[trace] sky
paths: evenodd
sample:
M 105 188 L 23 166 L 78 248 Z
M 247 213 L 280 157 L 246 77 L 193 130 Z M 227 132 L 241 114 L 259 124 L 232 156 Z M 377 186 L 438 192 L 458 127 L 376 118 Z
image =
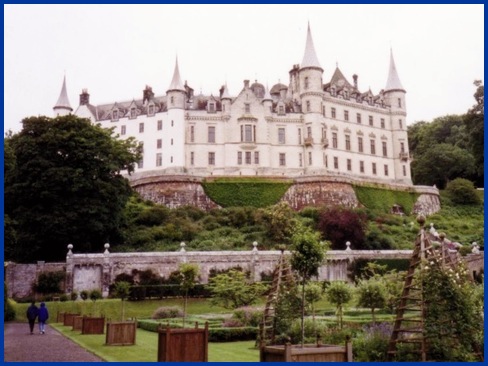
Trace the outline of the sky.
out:
M 307 26 L 309 22 L 317 55 L 324 72 L 323 81 L 329 81 L 337 65 L 352 84 L 352 74 L 357 74 L 360 92 L 370 90 L 375 94 L 385 87 L 388 74 L 391 47 L 401 82 L 406 90 L 407 122 L 426 121 L 449 114 L 464 114 L 474 103 L 474 79 L 484 80 L 484 5 L 387 5 L 337 5 L 325 4 L 303 5 L 82 5 L 10 5 L 4 5 L 4 131 L 20 132 L 22 118 L 40 115 L 54 116 L 52 108 L 58 99 L 65 75 L 70 105 L 76 110 L 82 89 L 88 89 L 91 105 L 142 99 L 142 91 L 148 84 L 157 95 L 164 95 L 170 84 L 177 56 L 181 77 L 198 93 L 218 95 L 220 86 L 226 83 L 232 97 L 237 95 L 243 87 L 243 80 L 255 80 L 270 87 L 279 82 L 288 85 L 288 73 L 294 64 L 300 64 L 304 55 Z

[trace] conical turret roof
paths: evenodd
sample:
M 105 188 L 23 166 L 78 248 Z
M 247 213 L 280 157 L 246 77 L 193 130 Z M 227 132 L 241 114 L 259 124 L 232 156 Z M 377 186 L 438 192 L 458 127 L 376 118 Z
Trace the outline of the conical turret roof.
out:
M 392 49 L 390 49 L 390 65 L 388 77 L 385 89 L 383 90 L 386 92 L 396 90 L 405 91 L 400 81 L 394 60 L 393 55 Z
M 173 90 L 178 90 L 185 91 L 185 89 L 180 76 L 178 62 L 178 58 L 176 57 L 175 67 L 172 81 L 168 89 L 168 91 Z
M 222 100 L 225 99 L 232 99 L 228 91 L 227 82 L 225 85 L 224 83 L 224 87 L 221 98 Z
M 264 98 L 263 96 L 263 101 L 268 100 L 272 101 L 272 98 L 267 84 L 265 91 Z
M 306 45 L 303 59 L 301 64 L 301 68 L 312 67 L 314 67 L 322 69 L 318 60 L 314 46 L 310 28 L 310 24 L 308 24 L 308 28 L 307 35 Z
M 73 110 L 71 106 L 67 95 L 66 84 L 66 76 L 64 76 L 63 81 L 63 83 L 60 95 L 53 109 L 68 109 L 71 111 Z

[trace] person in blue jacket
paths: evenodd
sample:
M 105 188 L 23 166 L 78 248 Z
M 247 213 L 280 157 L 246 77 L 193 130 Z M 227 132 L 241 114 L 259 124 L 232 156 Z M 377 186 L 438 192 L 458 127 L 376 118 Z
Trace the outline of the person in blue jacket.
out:
M 45 334 L 45 325 L 49 316 L 48 310 L 44 302 L 41 302 L 38 315 L 39 328 L 40 334 Z
M 39 310 L 34 301 L 33 301 L 26 311 L 26 316 L 29 322 L 30 334 L 34 334 L 33 333 L 36 317 L 37 319 L 38 315 Z

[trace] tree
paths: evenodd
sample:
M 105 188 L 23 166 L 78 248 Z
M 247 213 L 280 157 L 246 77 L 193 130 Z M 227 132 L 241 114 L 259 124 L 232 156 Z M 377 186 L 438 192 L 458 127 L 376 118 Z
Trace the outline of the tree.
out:
M 457 178 L 452 181 L 448 183 L 446 187 L 446 191 L 451 199 L 454 203 L 463 205 L 470 204 L 480 204 L 481 201 L 472 182 L 466 179 L 461 178 Z
M 365 234 L 367 222 L 365 214 L 360 213 L 354 210 L 341 207 L 332 207 L 321 212 L 319 222 L 318 228 L 322 234 L 323 238 L 331 241 L 331 248 L 336 250 L 345 249 L 345 244 L 348 240 L 353 243 L 355 249 L 362 249 L 365 242 Z
M 242 306 L 246 306 L 254 304 L 258 299 L 266 290 L 266 286 L 261 283 L 250 283 L 250 282 L 242 271 L 235 270 L 231 270 L 227 272 L 217 275 L 210 280 L 209 287 L 212 293 L 211 303 L 215 305 L 220 305 L 228 309 L 235 309 Z
M 315 283 L 310 283 L 306 285 L 305 290 L 305 300 L 309 307 L 310 306 L 312 312 L 312 316 L 314 327 L 315 329 L 315 303 L 319 301 L 322 298 L 323 294 L 322 288 L 319 284 Z
M 373 323 L 376 323 L 375 316 L 375 309 L 382 308 L 386 305 L 386 293 L 384 285 L 379 281 L 375 278 L 371 278 L 366 280 L 364 279 L 360 280 L 357 286 L 358 298 L 358 306 L 367 308 L 371 309 L 372 319 Z
M 305 286 L 310 277 L 318 275 L 318 269 L 322 264 L 325 259 L 325 245 L 320 240 L 320 233 L 314 231 L 308 227 L 306 227 L 299 223 L 297 223 L 295 227 L 295 231 L 291 239 L 292 245 L 291 267 L 297 272 L 301 279 L 302 288 L 301 295 L 302 293 L 301 305 L 302 311 L 301 318 L 302 340 L 302 347 L 304 342 L 304 328 L 305 306 Z
M 276 243 L 283 243 L 288 244 L 296 221 L 294 213 L 287 203 L 281 202 L 273 206 L 260 210 L 258 216 L 267 228 L 267 234 L 272 241 Z
M 197 264 L 183 263 L 179 265 L 180 279 L 180 286 L 184 293 L 184 299 L 183 322 L 183 327 L 185 324 L 187 309 L 188 295 L 188 291 L 194 287 L 199 273 L 199 268 Z
M 115 289 L 114 287 L 116 297 L 120 298 L 122 303 L 121 308 L 122 308 L 121 315 L 122 322 L 125 318 L 125 299 L 127 299 L 130 293 L 130 288 L 131 284 L 129 282 L 125 281 L 119 281 L 115 283 Z
M 476 103 L 468 112 L 466 116 L 465 121 L 469 134 L 468 146 L 473 155 L 477 169 L 477 178 L 476 182 L 479 186 L 484 187 L 484 86 L 481 80 L 475 80 L 474 83 L 476 90 L 474 96 Z
M 346 283 L 341 281 L 333 281 L 327 288 L 325 293 L 327 300 L 331 303 L 336 306 L 336 313 L 341 330 L 343 327 L 343 306 L 349 302 L 352 298 L 352 290 L 350 286 Z
M 126 178 L 122 175 L 122 171 L 132 172 L 136 163 L 140 158 L 141 148 L 134 139 L 116 140 L 111 131 L 92 124 L 89 120 L 70 115 L 53 119 L 46 117 L 32 117 L 24 119 L 22 131 L 6 139 L 6 144 L 14 153 L 8 156 L 15 161 L 9 164 L 9 172 L 5 177 L 5 213 L 16 223 L 17 239 L 17 248 L 9 248 L 5 251 L 13 256 L 10 259 L 22 262 L 37 260 L 59 260 L 65 257 L 67 243 L 73 243 L 78 252 L 90 251 L 99 248 L 117 234 L 122 218 L 123 209 L 132 191 Z
M 89 293 L 89 297 L 93 302 L 93 315 L 95 316 L 97 311 L 96 306 L 96 301 L 103 298 L 101 291 L 98 289 L 94 289 Z
M 412 163 L 413 180 L 415 184 L 432 185 L 436 185 L 439 189 L 443 189 L 449 181 L 459 177 L 468 178 L 475 172 L 475 162 L 473 157 L 469 151 L 450 144 L 440 143 L 429 147 L 421 157 L 417 156 Z

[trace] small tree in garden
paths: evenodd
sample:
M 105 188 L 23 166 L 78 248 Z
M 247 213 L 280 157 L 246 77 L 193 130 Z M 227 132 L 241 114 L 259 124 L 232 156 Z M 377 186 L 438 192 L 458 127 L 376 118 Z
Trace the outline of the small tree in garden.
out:
M 367 280 L 364 279 L 360 280 L 357 286 L 358 300 L 358 306 L 367 308 L 371 309 L 372 319 L 373 323 L 377 322 L 376 321 L 375 316 L 375 309 L 377 309 L 385 307 L 387 298 L 385 288 L 381 282 L 374 278 L 371 278 Z
M 95 317 L 96 313 L 96 301 L 103 298 L 101 291 L 97 289 L 93 289 L 95 290 L 90 291 L 89 296 L 90 300 L 94 301 L 93 302 L 93 314 Z
M 312 316 L 314 328 L 315 328 L 315 303 L 319 301 L 322 298 L 323 294 L 322 286 L 316 283 L 310 283 L 306 285 L 305 290 L 305 300 L 312 312 Z
M 305 306 L 305 286 L 312 276 L 318 276 L 318 270 L 325 258 L 325 246 L 320 240 L 320 233 L 313 231 L 313 230 L 298 223 L 295 227 L 295 231 L 291 239 L 293 252 L 292 251 L 291 264 L 292 268 L 298 273 L 301 279 L 302 289 L 302 312 L 301 316 L 302 342 L 302 347 L 304 342 L 304 328 Z
M 210 280 L 209 287 L 212 293 L 211 303 L 215 305 L 220 305 L 228 309 L 235 309 L 239 307 L 246 306 L 254 304 L 261 295 L 263 295 L 266 290 L 266 286 L 261 283 L 250 283 L 250 282 L 242 271 L 234 270 L 230 270 L 229 272 L 223 273 L 216 276 Z
M 325 292 L 327 300 L 331 303 L 336 306 L 336 313 L 341 330 L 343 327 L 343 306 L 349 302 L 352 298 L 352 290 L 350 286 L 346 283 L 341 281 L 333 281 L 327 288 Z
M 187 309 L 188 295 L 188 291 L 194 287 L 198 278 L 199 272 L 199 268 L 197 264 L 182 263 L 179 267 L 180 279 L 180 286 L 184 293 L 184 298 L 183 321 L 183 327 L 185 324 Z
M 122 303 L 121 308 L 122 308 L 121 315 L 122 322 L 125 318 L 125 299 L 127 299 L 129 295 L 130 291 L 130 283 L 126 281 L 120 281 L 115 283 L 115 285 L 114 289 L 116 297 L 120 298 Z

